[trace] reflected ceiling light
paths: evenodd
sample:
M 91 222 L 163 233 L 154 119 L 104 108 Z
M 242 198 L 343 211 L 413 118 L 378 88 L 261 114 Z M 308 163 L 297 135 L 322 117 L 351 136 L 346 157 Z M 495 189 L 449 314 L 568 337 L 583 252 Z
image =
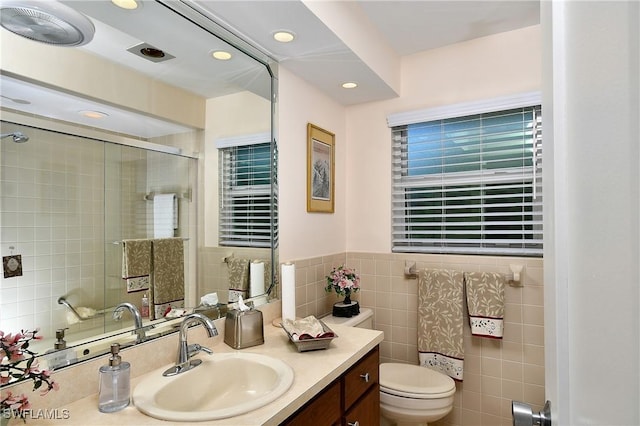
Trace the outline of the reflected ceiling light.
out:
M 110 115 L 108 114 L 103 112 L 92 110 L 82 110 L 78 112 L 80 113 L 79 114 L 85 117 L 93 119 L 101 119 L 106 117 Z
M 342 84 L 342 87 L 346 89 L 352 89 L 357 87 L 358 85 L 357 83 L 353 82 L 346 82 Z
M 230 53 L 226 51 L 213 51 L 212 54 L 213 58 L 225 61 L 231 59 L 232 56 L 231 53 Z
M 134 10 L 141 6 L 141 4 L 139 4 L 137 0 L 111 0 L 111 1 L 114 5 L 127 10 Z
M 278 31 L 273 34 L 273 38 L 277 41 L 282 43 L 286 43 L 290 42 L 294 40 L 295 36 L 292 32 L 288 31 Z

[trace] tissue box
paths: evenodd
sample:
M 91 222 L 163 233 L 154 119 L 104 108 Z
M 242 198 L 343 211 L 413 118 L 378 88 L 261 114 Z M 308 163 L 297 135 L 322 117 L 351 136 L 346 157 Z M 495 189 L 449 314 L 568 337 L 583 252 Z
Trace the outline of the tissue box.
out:
M 227 312 L 225 323 L 225 331 L 224 342 L 231 347 L 235 349 L 241 349 L 262 344 L 264 344 L 264 335 L 263 316 L 261 311 L 252 309 L 243 311 L 237 310 L 231 310 Z

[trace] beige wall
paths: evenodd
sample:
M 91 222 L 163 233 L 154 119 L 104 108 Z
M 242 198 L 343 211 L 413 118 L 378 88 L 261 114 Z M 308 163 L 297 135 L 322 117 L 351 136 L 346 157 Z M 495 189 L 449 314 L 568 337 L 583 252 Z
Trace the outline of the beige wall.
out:
M 279 76 L 279 115 L 278 130 L 279 164 L 278 176 L 279 192 L 279 215 L 281 224 L 279 254 L 281 261 L 304 258 L 345 250 L 346 207 L 345 203 L 346 185 L 346 162 L 348 142 L 346 136 L 345 108 L 331 100 L 325 95 L 281 66 Z M 306 177 L 307 143 L 306 138 L 307 126 L 309 122 L 335 134 L 335 178 L 337 183 L 335 190 L 335 214 L 306 213 Z
M 541 409 L 544 401 L 543 259 L 521 259 L 481 256 L 459 256 L 392 254 L 390 240 L 391 138 L 385 117 L 393 113 L 540 90 L 541 86 L 541 51 L 540 28 L 536 26 L 471 41 L 402 58 L 402 94 L 396 99 L 341 108 L 281 67 L 279 115 L 287 120 L 280 120 L 280 162 L 279 175 L 281 231 L 280 259 L 296 262 L 296 303 L 298 316 L 327 314 L 337 298 L 324 292 L 325 278 L 332 267 L 345 263 L 362 273 L 362 291 L 356 295 L 362 306 L 374 308 L 374 327 L 385 332 L 381 355 L 383 361 L 417 363 L 417 280 L 404 277 L 404 260 L 416 261 L 419 267 L 437 267 L 471 271 L 482 270 L 509 273 L 508 264 L 516 262 L 526 264 L 522 288 L 506 287 L 505 337 L 501 340 L 471 338 L 467 323 L 465 330 L 465 381 L 459 384 L 453 412 L 437 424 L 446 425 L 512 425 L 510 406 L 512 399 L 531 403 L 535 411 Z M 305 190 L 306 162 L 305 125 L 309 121 L 336 133 L 336 212 L 332 215 L 306 213 Z
M 433 50 L 403 58 L 402 73 L 402 92 L 400 97 L 391 100 L 354 106 L 347 108 L 347 131 L 346 174 L 347 250 L 382 252 L 390 252 L 391 207 L 391 136 L 386 119 L 388 114 L 490 98 L 511 94 L 540 90 L 541 85 L 540 38 L 540 28 L 535 26 Z

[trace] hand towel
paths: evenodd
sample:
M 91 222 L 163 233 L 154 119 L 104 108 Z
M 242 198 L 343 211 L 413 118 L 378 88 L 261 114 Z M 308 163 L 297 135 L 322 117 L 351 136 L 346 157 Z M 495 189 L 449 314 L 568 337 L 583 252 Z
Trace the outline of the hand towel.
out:
M 178 213 L 177 198 L 176 194 L 169 193 L 171 194 L 158 194 L 153 197 L 153 222 L 154 238 L 169 238 L 174 236 L 174 230 L 178 228 Z
M 442 372 L 457 380 L 462 381 L 463 377 L 464 348 L 463 337 L 463 276 L 462 272 L 447 270 L 422 270 L 419 275 L 418 290 L 418 345 L 420 365 Z
M 471 272 L 464 274 L 467 304 L 471 330 L 472 335 L 495 338 L 502 338 L 503 334 L 504 302 L 504 291 L 505 279 L 503 275 L 498 273 L 482 272 Z
M 149 284 L 151 269 L 151 240 L 140 239 L 142 240 L 123 240 L 122 278 L 126 280 L 127 293 L 149 289 Z
M 249 267 L 250 259 L 238 258 L 233 257 L 227 260 L 229 279 L 229 290 L 236 290 L 242 292 L 249 292 Z
M 153 265 L 152 282 L 150 289 L 150 315 L 154 317 L 152 319 L 162 318 L 166 312 L 172 308 L 180 308 L 184 307 L 184 242 L 182 238 L 169 238 L 165 239 L 156 239 L 152 240 Z

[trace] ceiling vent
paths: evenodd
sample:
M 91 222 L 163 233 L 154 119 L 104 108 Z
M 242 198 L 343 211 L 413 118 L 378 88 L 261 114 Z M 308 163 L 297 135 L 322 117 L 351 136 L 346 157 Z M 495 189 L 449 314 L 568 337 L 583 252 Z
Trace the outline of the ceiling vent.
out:
M 136 55 L 143 58 L 156 63 L 163 62 L 175 58 L 174 56 L 167 53 L 147 43 L 141 43 L 126 50 Z

